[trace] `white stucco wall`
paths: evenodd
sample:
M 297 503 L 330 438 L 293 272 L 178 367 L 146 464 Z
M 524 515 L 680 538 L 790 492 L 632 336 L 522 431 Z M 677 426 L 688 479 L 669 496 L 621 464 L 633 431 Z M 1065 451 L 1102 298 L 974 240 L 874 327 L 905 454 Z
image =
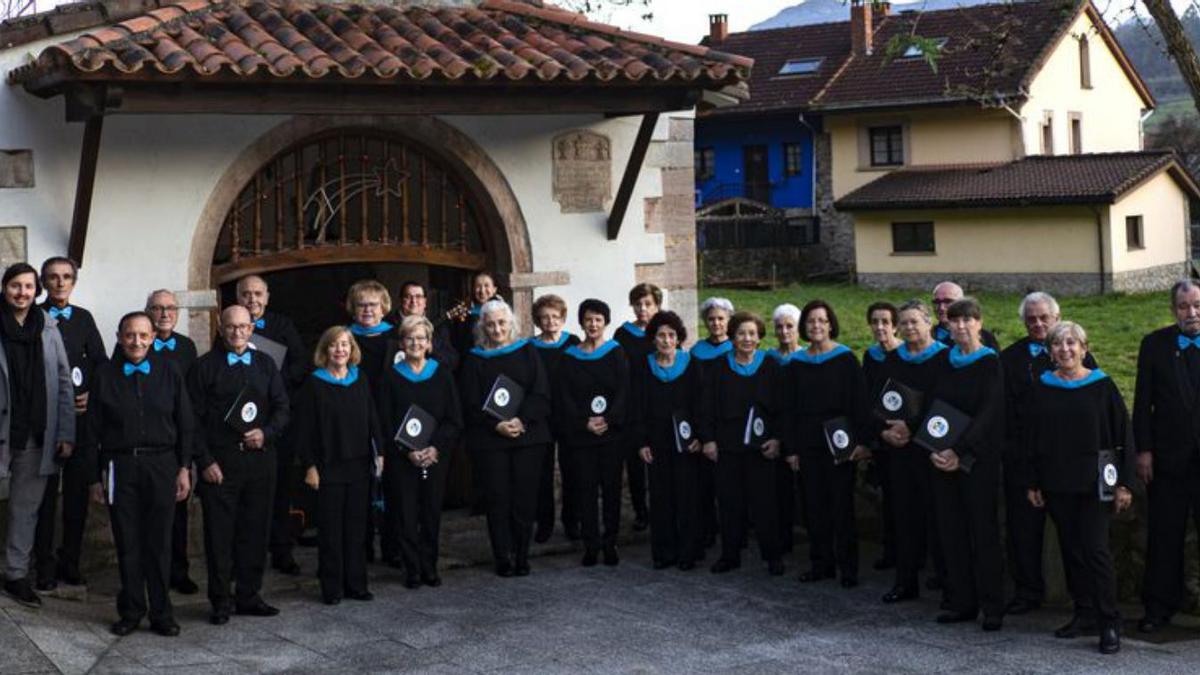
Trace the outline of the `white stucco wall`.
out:
M 193 233 L 204 206 L 222 174 L 244 148 L 286 118 L 266 116 L 115 116 L 105 120 L 88 238 L 76 301 L 93 310 L 106 341 L 111 347 L 117 318 L 126 311 L 141 307 L 147 292 L 155 287 L 186 289 Z M 561 294 L 573 308 L 584 297 L 598 297 L 612 305 L 615 325 L 627 318 L 626 293 L 635 282 L 635 263 L 662 262 L 665 257 L 663 235 L 645 232 L 643 199 L 661 194 L 661 173 L 646 168 L 641 174 L 618 241 L 608 242 L 605 231 L 607 212 L 563 215 L 552 198 L 551 138 L 565 129 L 590 128 L 612 139 L 612 186 L 615 195 L 641 118 L 606 119 L 600 116 L 478 116 L 443 118 L 475 140 L 507 177 L 530 229 L 534 272 L 569 271 L 570 285 L 534 289 Z M 34 151 L 36 187 L 29 189 L 0 189 L 0 225 L 22 225 L 28 228 L 28 260 L 36 265 L 48 256 L 66 254 L 83 125 L 65 123 L 61 98 L 42 102 L 18 87 L 2 85 L 0 89 L 0 149 L 28 148 Z M 43 43 L 0 52 L 0 76 L 42 50 Z M 655 133 L 658 140 L 666 137 L 666 116 Z

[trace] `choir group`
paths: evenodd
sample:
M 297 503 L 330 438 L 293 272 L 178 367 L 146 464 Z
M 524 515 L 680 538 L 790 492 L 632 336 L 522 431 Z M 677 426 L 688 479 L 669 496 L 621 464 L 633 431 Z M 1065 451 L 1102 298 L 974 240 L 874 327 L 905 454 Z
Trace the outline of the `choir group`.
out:
M 699 308 L 707 335 L 685 350 L 690 331 L 653 284 L 639 284 L 628 293 L 634 319 L 610 331 L 612 309 L 599 299 L 581 301 L 575 313 L 581 338 L 566 330 L 569 306 L 558 295 L 541 295 L 532 306 L 535 337 L 520 339 L 520 323 L 486 272 L 473 277 L 471 304 L 432 322 L 423 285 L 405 282 L 397 309 L 386 286 L 370 280 L 353 284 L 346 297 L 351 323 L 330 327 L 308 353 L 291 321 L 268 309 L 270 290 L 257 275 L 237 283 L 237 302 L 220 313 L 219 338 L 202 357 L 191 340 L 174 330 L 181 309 L 169 290 L 151 292 L 144 309 L 122 316 L 110 358 L 86 309 L 70 304 L 78 269 L 69 258 L 51 258 L 38 270 L 20 263 L 4 271 L 0 333 L 0 466 L 10 480 L 5 592 L 26 605 L 40 605 L 36 591 L 83 582 L 78 567 L 88 497 L 110 508 L 122 587 L 112 632 L 128 635 L 145 617 L 159 635 L 178 635 L 167 590 L 196 593 L 187 565 L 187 500 L 194 489 L 201 501 L 212 624 L 225 624 L 232 614 L 277 615 L 259 594 L 267 561 L 284 574 L 299 574 L 289 522 L 291 467 L 298 466 L 316 497 L 320 590 L 325 603 L 371 600 L 366 564 L 376 558 L 404 571 L 406 587 L 437 586 L 440 513 L 451 454 L 465 447 L 483 500 L 496 575 L 528 576 L 530 544 L 553 536 L 556 502 L 566 537 L 582 541 L 582 565 L 617 565 L 622 485 L 628 483 L 637 529 L 649 527 L 653 568 L 691 570 L 715 547 L 714 574 L 738 569 L 752 537 L 768 575 L 782 575 L 797 524 L 808 533 L 808 564 L 798 581 L 836 580 L 848 590 L 860 581 L 855 491 L 859 464 L 867 461 L 882 491 L 882 556 L 873 567 L 896 570 L 884 604 L 916 599 L 922 588 L 942 591 L 939 623 L 980 622 L 984 631 L 1000 630 L 1003 616 L 1036 610 L 1043 600 L 1042 545 L 1046 514 L 1055 524 L 1075 615 L 1055 636 L 1099 635 L 1100 652 L 1119 651 L 1119 618 L 1108 530 L 1112 515 L 1129 507 L 1135 492 L 1149 495 L 1149 537 L 1140 631 L 1152 632 L 1169 622 L 1183 595 L 1183 539 L 1188 513 L 1200 510 L 1200 288 L 1183 280 L 1170 291 L 1176 324 L 1147 335 L 1140 348 L 1132 423 L 1119 390 L 1092 357 L 1084 327 L 1061 319 L 1053 296 L 1031 292 L 1018 308 L 1028 334 L 1001 351 L 978 303 L 950 281 L 935 287 L 932 302 L 874 303 L 864 316 L 876 341 L 861 358 L 839 341 L 839 316 L 825 300 L 780 305 L 770 318 L 777 346 L 764 350 L 768 325 L 722 298 L 709 298 Z M 53 547 L 59 484 L 63 498 L 61 546 Z M 1005 560 L 1016 592 L 1005 599 Z M 561 501 L 555 502 L 555 464 L 561 477 Z

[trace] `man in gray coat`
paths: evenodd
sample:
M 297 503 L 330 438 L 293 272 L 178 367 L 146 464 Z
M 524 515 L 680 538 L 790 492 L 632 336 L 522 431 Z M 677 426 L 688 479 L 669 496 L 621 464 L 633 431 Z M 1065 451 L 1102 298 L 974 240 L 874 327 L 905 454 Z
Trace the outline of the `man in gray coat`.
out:
M 55 320 L 33 304 L 41 291 L 37 270 L 27 264 L 19 262 L 6 269 L 1 280 L 3 298 L 0 302 L 0 478 L 9 477 L 8 523 L 4 591 L 24 606 L 39 607 L 41 603 L 28 577 L 31 550 L 34 543 L 39 507 L 48 477 L 56 472 L 56 463 L 72 455 L 75 436 L 74 396 L 66 350 Z

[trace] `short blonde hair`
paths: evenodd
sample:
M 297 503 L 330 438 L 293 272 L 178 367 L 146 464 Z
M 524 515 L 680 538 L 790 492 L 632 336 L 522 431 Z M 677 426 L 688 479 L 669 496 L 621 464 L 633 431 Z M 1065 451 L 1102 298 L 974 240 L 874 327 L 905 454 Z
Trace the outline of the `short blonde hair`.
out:
M 354 316 L 356 311 L 356 304 L 362 295 L 369 294 L 379 295 L 383 314 L 388 315 L 392 309 L 392 303 L 389 291 L 383 284 L 375 280 L 368 279 L 356 282 L 349 288 L 346 298 L 346 309 L 349 315 Z
M 336 325 L 328 328 L 323 332 L 314 351 L 313 360 L 316 367 L 325 369 L 329 364 L 328 351 L 331 344 L 344 334 L 349 340 L 351 351 L 349 365 L 358 365 L 361 361 L 361 351 L 353 335 L 346 326 Z
M 402 318 L 398 331 L 399 337 L 402 339 L 414 331 L 419 328 L 425 329 L 428 338 L 432 347 L 434 328 L 432 324 L 426 317 L 418 315 L 411 315 Z
M 1072 337 L 1083 346 L 1084 349 L 1088 349 L 1088 336 L 1086 331 L 1080 324 L 1070 321 L 1061 321 L 1051 328 L 1047 335 L 1046 342 L 1047 347 L 1061 341 L 1067 337 Z

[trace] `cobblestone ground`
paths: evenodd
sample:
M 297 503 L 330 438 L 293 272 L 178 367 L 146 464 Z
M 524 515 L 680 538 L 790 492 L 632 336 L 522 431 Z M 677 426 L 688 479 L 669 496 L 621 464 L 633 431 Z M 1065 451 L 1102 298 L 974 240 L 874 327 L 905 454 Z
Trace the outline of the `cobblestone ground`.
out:
M 315 551 L 301 548 L 301 562 L 308 575 L 297 579 L 269 574 L 266 598 L 283 610 L 271 620 L 235 616 L 226 627 L 209 626 L 205 596 L 175 597 L 183 635 L 170 640 L 142 630 L 120 640 L 109 634 L 116 583 L 114 570 L 93 576 L 88 590 L 65 588 L 46 597 L 42 610 L 29 610 L 0 598 L 0 673 L 125 673 L 398 672 L 587 672 L 680 673 L 716 672 L 773 673 L 875 672 L 884 673 L 1069 673 L 1084 672 L 1193 673 L 1200 669 L 1200 627 L 1174 628 L 1155 643 L 1126 638 L 1120 655 L 1104 658 L 1095 652 L 1095 638 L 1058 641 L 1049 632 L 1068 617 L 1066 608 L 1049 609 L 1032 616 L 1010 618 L 1000 633 L 984 633 L 973 625 L 938 626 L 931 620 L 938 610 L 932 593 L 915 603 L 887 607 L 877 602 L 891 578 L 887 573 L 867 573 L 859 588 L 847 591 L 833 582 L 802 586 L 794 578 L 799 566 L 791 560 L 786 577 L 770 578 L 757 563 L 719 577 L 700 567 L 690 573 L 651 570 L 645 537 L 624 546 L 619 567 L 579 568 L 578 555 L 558 535 L 533 562 L 534 574 L 522 579 L 498 579 L 484 566 L 451 559 L 441 589 L 405 590 L 396 571 L 373 567 L 373 603 L 346 601 L 333 608 L 319 603 L 314 579 Z M 483 537 L 479 519 L 463 519 L 450 538 Z

